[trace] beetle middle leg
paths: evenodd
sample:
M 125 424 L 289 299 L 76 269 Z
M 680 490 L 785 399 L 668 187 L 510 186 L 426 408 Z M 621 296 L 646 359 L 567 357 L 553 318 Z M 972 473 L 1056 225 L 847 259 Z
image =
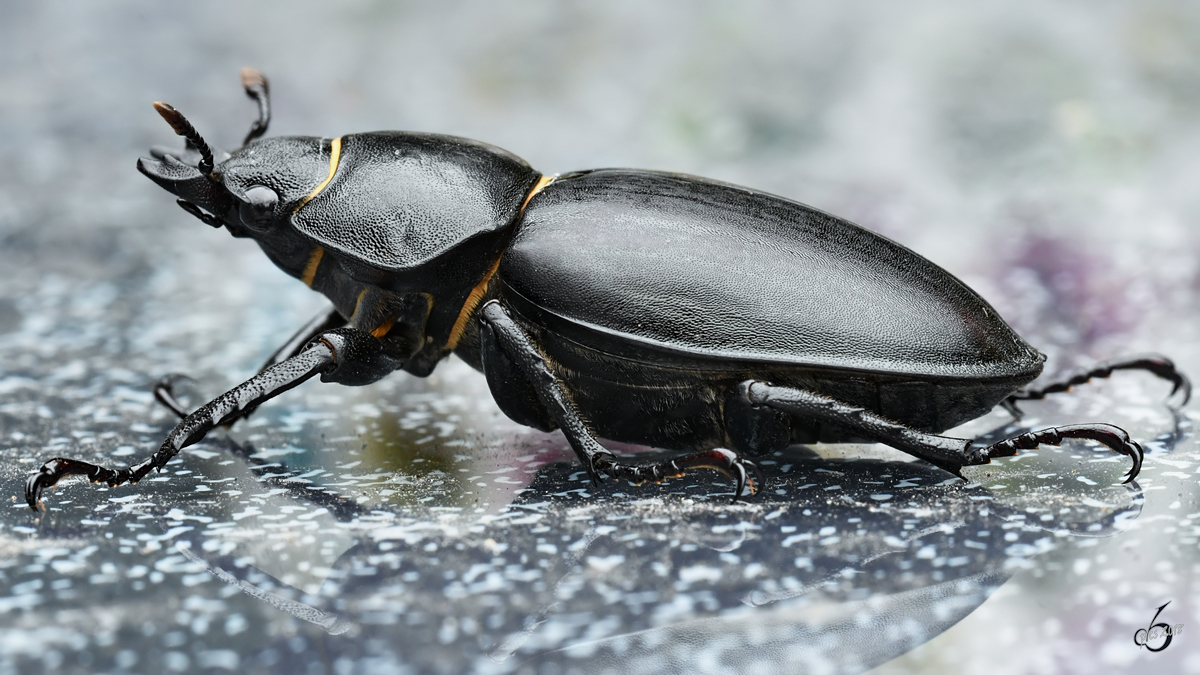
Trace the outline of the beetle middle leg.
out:
M 634 465 L 621 462 L 601 444 L 578 412 L 569 394 L 549 367 L 544 357 L 525 332 L 511 317 L 499 301 L 493 300 L 486 304 L 480 312 L 484 345 L 494 344 L 507 361 L 500 364 L 502 372 L 496 379 L 510 380 L 517 373 L 521 376 L 513 391 L 514 403 L 501 405 L 516 408 L 538 428 L 560 428 L 593 480 L 597 481 L 601 474 L 635 483 L 656 482 L 682 475 L 690 468 L 711 468 L 736 480 L 734 499 L 739 498 L 748 487 L 752 494 L 762 487 L 756 466 L 733 451 L 721 448 L 689 454 L 648 465 Z M 527 390 L 532 390 L 541 406 L 536 406 L 528 399 Z M 490 358 L 485 348 L 485 359 Z
M 999 404 L 1018 419 L 1023 415 L 1015 402 L 1021 400 L 1040 400 L 1051 394 L 1069 391 L 1073 386 L 1085 383 L 1095 378 L 1108 378 L 1115 370 L 1140 370 L 1149 372 L 1174 384 L 1169 398 L 1182 391 L 1182 399 L 1178 407 L 1185 405 L 1190 400 L 1192 386 L 1186 375 L 1179 371 L 1171 360 L 1164 356 L 1156 354 L 1146 354 L 1137 356 L 1101 361 L 1088 368 L 1072 371 L 1038 387 L 1026 387 L 1008 396 Z
M 922 432 L 884 418 L 874 412 L 807 391 L 750 380 L 742 383 L 741 391 L 752 405 L 775 409 L 802 419 L 817 419 L 839 425 L 865 438 L 880 442 L 929 462 L 960 477 L 963 466 L 988 464 L 992 458 L 1015 456 L 1020 449 L 1032 449 L 1042 444 L 1058 445 L 1065 438 L 1078 438 L 1098 441 L 1116 452 L 1131 457 L 1134 462 L 1125 482 L 1133 481 L 1140 471 L 1144 455 L 1144 450 L 1119 427 L 1101 423 L 1063 426 L 1028 432 L 987 446 L 975 446 L 972 440 L 949 437 Z

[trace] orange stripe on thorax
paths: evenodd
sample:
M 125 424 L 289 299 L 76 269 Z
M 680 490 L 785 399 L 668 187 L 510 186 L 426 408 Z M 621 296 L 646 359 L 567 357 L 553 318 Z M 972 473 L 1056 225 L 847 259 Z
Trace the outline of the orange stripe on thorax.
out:
M 318 245 L 310 254 L 310 256 L 305 266 L 301 279 L 307 286 L 311 288 L 314 282 L 315 276 L 323 256 L 324 249 Z
M 327 177 L 299 202 L 293 210 L 293 214 L 297 212 L 305 205 L 323 191 L 331 181 L 335 174 L 340 163 L 341 145 L 341 137 L 332 139 L 330 147 L 330 163 Z M 311 288 L 325 249 L 318 245 L 310 254 L 301 278 L 304 283 Z
M 293 214 L 297 212 L 305 205 L 323 191 L 331 181 L 335 174 L 340 163 L 341 145 L 342 139 L 340 137 L 332 139 L 330 149 L 330 163 L 327 177 L 309 194 L 302 199 L 293 210 Z
M 462 307 L 453 327 L 446 345 L 449 350 L 455 349 L 462 336 L 468 321 L 486 292 L 489 283 L 498 270 L 503 252 L 496 259 L 480 281 L 470 292 Z M 518 220 L 534 196 L 540 192 L 557 178 L 557 174 L 550 176 L 543 176 L 527 195 L 520 208 L 517 216 Z

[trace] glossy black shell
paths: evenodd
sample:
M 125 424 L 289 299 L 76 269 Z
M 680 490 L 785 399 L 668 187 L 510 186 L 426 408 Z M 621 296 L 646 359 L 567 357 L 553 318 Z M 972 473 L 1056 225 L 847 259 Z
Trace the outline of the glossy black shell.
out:
M 1040 374 L 1044 357 L 1020 338 L 981 297 L 948 272 L 906 248 L 834 216 L 773 195 L 690 176 L 631 170 L 599 170 L 563 176 L 533 198 L 500 265 L 501 294 L 522 316 L 547 330 L 550 344 L 560 337 L 593 353 L 654 366 L 712 372 L 736 370 L 745 373 L 804 373 L 809 387 L 888 414 L 887 398 L 919 398 L 900 393 L 904 382 L 920 383 L 923 400 L 899 401 L 892 416 L 922 428 L 944 428 L 984 412 L 1007 393 Z M 866 381 L 872 393 L 856 394 L 844 388 Z M 941 393 L 927 393 L 938 382 Z

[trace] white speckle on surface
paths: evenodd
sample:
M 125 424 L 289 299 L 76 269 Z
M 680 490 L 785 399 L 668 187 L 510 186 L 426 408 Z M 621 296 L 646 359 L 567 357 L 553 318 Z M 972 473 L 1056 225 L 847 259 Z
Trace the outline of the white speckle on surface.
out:
M 604 557 L 588 556 L 586 560 L 588 568 L 602 574 L 607 574 L 611 572 L 618 566 L 625 562 L 625 556 L 621 555 L 613 555 Z
M 789 547 L 800 542 L 811 541 L 814 537 L 811 532 L 808 532 L 789 536 L 781 542 L 781 547 Z
M 686 566 L 678 570 L 678 579 L 685 587 L 699 583 L 710 583 L 715 582 L 721 579 L 723 575 L 721 569 L 713 567 L 701 565 Z
M 212 649 L 199 652 L 197 655 L 197 665 L 203 668 L 214 668 L 234 671 L 238 670 L 240 663 L 240 658 L 235 651 L 228 649 Z

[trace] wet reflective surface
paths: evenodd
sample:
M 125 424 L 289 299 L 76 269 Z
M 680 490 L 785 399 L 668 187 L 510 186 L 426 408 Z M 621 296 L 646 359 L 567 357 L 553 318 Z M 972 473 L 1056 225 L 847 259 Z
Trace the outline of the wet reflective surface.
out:
M 272 77 L 276 133 L 334 134 L 388 126 L 466 135 L 509 148 L 546 172 L 616 164 L 685 171 L 759 187 L 847 216 L 927 255 L 977 288 L 1059 370 L 1127 352 L 1161 350 L 1198 376 L 1197 263 L 1193 41 L 1200 18 L 1187 4 L 1151 3 L 1135 9 L 923 3 L 907 14 L 867 1 L 830 9 L 752 5 L 742 12 L 669 3 L 655 9 L 528 4 L 504 13 L 471 4 L 430 9 L 356 2 L 335 13 L 317 4 L 245 9 L 229 2 L 171 11 L 133 2 L 92 10 L 17 3 L 2 10 L 0 139 L 0 486 L 11 499 L 0 518 L 0 672 L 928 672 L 1200 672 L 1200 648 L 1189 632 L 1200 627 L 1200 461 L 1189 409 L 1176 415 L 1161 402 L 1169 386 L 1131 372 L 1033 404 L 1018 423 L 999 410 L 952 433 L 997 438 L 1052 424 L 1103 421 L 1124 426 L 1149 452 L 1136 485 L 1119 485 L 1128 461 L 1083 443 L 1046 448 L 966 471 L 966 482 L 878 445 L 793 447 L 762 462 L 769 488 L 751 500 L 730 504 L 731 485 L 703 470 L 661 485 L 590 484 L 561 435 L 526 430 L 502 417 L 479 374 L 452 358 L 425 381 L 399 374 L 363 389 L 309 383 L 182 454 L 159 475 L 115 490 L 68 480 L 49 496 L 44 514 L 30 512 L 19 495 L 27 473 L 58 454 L 122 466 L 150 454 L 174 422 L 149 393 L 159 375 L 183 370 L 197 379 L 182 389 L 192 406 L 246 378 L 322 301 L 272 267 L 254 247 L 199 224 L 132 168 L 144 147 L 173 140 L 147 103 L 162 98 L 180 107 L 219 146 L 237 142 L 253 115 L 237 84 L 237 68 L 252 63 Z M 1167 600 L 1162 620 L 1186 627 L 1167 649 L 1153 654 L 1131 639 Z M 618 447 L 648 460 L 653 449 Z

